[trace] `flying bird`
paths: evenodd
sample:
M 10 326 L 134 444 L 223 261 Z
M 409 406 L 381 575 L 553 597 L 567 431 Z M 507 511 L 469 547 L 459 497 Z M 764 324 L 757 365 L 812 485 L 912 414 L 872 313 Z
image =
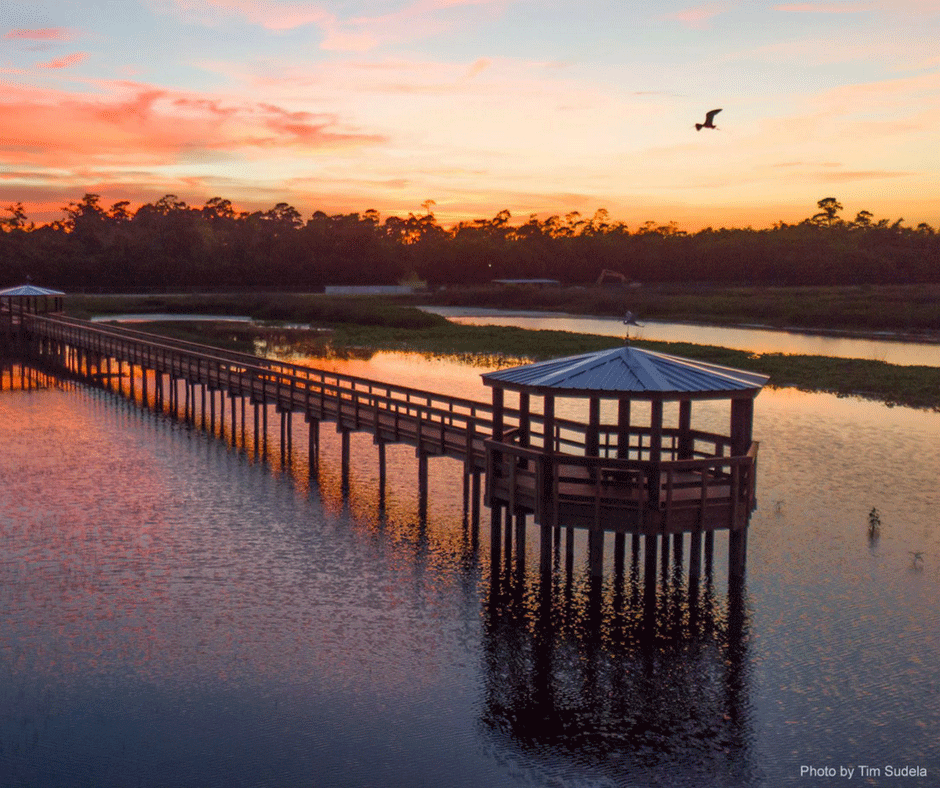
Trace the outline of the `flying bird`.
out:
M 710 110 L 706 115 L 705 123 L 696 123 L 695 125 L 697 132 L 703 128 L 713 129 L 717 128 L 713 123 L 714 116 L 723 110 L 719 109 Z

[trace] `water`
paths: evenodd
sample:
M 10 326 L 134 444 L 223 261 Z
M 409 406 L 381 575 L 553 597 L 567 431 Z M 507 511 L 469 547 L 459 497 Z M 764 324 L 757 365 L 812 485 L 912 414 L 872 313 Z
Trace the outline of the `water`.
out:
M 0 580 L 0 785 L 35 786 L 762 786 L 831 784 L 800 775 L 801 766 L 844 768 L 921 766 L 929 777 L 903 780 L 904 785 L 934 785 L 940 772 L 940 678 L 938 455 L 939 414 L 793 390 L 766 390 L 756 401 L 755 437 L 761 441 L 757 509 L 750 528 L 747 583 L 739 612 L 726 594 L 719 553 L 713 587 L 703 589 L 698 626 L 691 626 L 688 596 L 675 577 L 662 592 L 659 638 L 653 646 L 636 641 L 630 575 L 617 584 L 607 549 L 607 582 L 599 593 L 589 587 L 581 543 L 571 577 L 557 565 L 551 606 L 539 595 L 537 534 L 528 530 L 526 571 L 490 566 L 486 513 L 477 540 L 465 516 L 459 463 L 432 459 L 428 494 L 421 499 L 413 448 L 389 446 L 387 498 L 379 499 L 376 452 L 369 436 L 353 434 L 349 475 L 341 474 L 339 440 L 331 425 L 322 425 L 320 475 L 310 479 L 302 419 L 296 417 L 293 457 L 242 446 L 137 407 L 109 392 L 53 382 L 23 391 L 20 376 L 7 370 L 0 393 Z M 411 354 L 378 354 L 368 361 L 329 362 L 350 372 L 484 399 L 479 367 Z M 696 405 L 694 421 L 721 422 L 720 406 Z M 868 514 L 876 506 L 881 522 L 877 539 L 868 538 Z M 867 784 L 897 785 L 884 775 Z
M 759 353 L 778 353 L 878 360 L 901 365 L 940 366 L 940 344 L 894 341 L 890 337 L 875 339 L 742 327 L 725 327 L 708 325 L 646 321 L 641 319 L 642 327 L 630 327 L 630 338 L 654 341 L 683 342 L 717 346 Z M 531 330 L 557 330 L 581 333 L 623 337 L 626 328 L 620 318 L 582 316 L 548 312 L 516 312 L 492 309 L 435 306 L 422 308 L 462 324 L 514 326 Z

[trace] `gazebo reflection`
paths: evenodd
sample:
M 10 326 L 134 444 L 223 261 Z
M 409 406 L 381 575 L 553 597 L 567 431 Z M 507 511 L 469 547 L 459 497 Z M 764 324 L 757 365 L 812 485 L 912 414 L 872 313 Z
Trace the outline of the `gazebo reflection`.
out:
M 554 573 L 538 577 L 508 568 L 494 571 L 501 580 L 491 583 L 484 616 L 484 705 L 480 721 L 503 745 L 533 754 L 546 751 L 566 753 L 571 759 L 626 771 L 661 768 L 689 772 L 692 784 L 722 784 L 752 770 L 749 683 L 748 625 L 743 590 L 740 586 L 723 598 L 716 594 L 708 564 L 701 584 L 688 584 L 680 566 L 670 565 L 658 586 L 657 617 L 649 617 L 640 567 L 634 562 L 600 582 L 588 570 L 574 574 L 564 571 L 556 551 Z

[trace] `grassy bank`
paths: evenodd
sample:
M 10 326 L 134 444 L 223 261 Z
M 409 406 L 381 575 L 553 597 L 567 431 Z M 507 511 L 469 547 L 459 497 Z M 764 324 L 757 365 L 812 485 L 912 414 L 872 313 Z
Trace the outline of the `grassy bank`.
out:
M 355 353 L 358 357 L 371 350 L 396 350 L 473 357 L 498 357 L 510 363 L 583 353 L 617 346 L 623 341 L 618 338 L 553 331 L 531 331 L 510 327 L 456 325 L 438 317 L 395 304 L 378 302 L 374 299 L 324 299 L 317 310 L 308 311 L 305 297 L 297 297 L 297 303 L 284 303 L 277 309 L 264 308 L 265 318 L 316 324 L 327 331 L 315 332 L 276 325 L 259 326 L 246 323 L 198 323 L 172 322 L 148 323 L 146 329 L 198 342 L 254 352 L 260 348 L 282 352 L 298 351 L 311 355 L 323 353 Z M 802 390 L 829 392 L 842 396 L 860 396 L 888 403 L 940 410 L 940 368 L 899 366 L 877 361 L 768 353 L 757 354 L 713 346 L 636 340 L 632 344 L 641 347 L 770 375 L 770 386 L 793 386 Z M 199 310 L 190 299 L 177 312 L 223 313 L 219 305 L 228 301 L 208 300 Z M 139 304 L 123 301 L 119 311 L 140 312 Z M 252 314 L 243 300 L 229 313 Z M 153 312 L 170 312 L 164 302 Z
M 485 288 L 442 291 L 425 300 L 439 305 L 558 311 L 589 315 L 621 315 L 628 309 L 647 319 L 709 323 L 721 325 L 757 324 L 779 328 L 798 328 L 817 331 L 892 332 L 940 336 L 940 285 L 911 286 L 817 287 L 713 287 L 690 286 L 559 288 Z

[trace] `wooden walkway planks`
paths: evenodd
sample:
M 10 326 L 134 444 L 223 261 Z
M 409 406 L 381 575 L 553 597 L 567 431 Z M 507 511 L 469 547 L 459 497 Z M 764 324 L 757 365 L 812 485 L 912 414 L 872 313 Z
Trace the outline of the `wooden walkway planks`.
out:
M 544 442 L 539 415 L 531 415 L 524 429 L 509 429 L 503 442 L 492 442 L 493 412 L 490 404 L 340 374 L 157 336 L 125 328 L 60 317 L 29 316 L 25 326 L 39 355 L 54 358 L 65 346 L 85 353 L 85 371 L 91 377 L 110 375 L 110 359 L 151 370 L 155 373 L 261 404 L 273 404 L 282 412 L 302 412 L 309 420 L 334 422 L 341 431 L 365 431 L 379 441 L 414 445 L 419 456 L 448 456 L 463 462 L 468 473 L 486 473 L 486 502 L 533 513 L 536 522 L 635 533 L 674 533 L 744 528 L 753 506 L 757 443 L 745 457 L 725 457 L 731 446 L 726 436 L 695 432 L 694 440 L 707 446 L 692 459 L 679 459 L 675 436 L 664 448 L 665 461 L 650 462 L 648 428 L 632 428 L 629 438 L 634 460 L 612 457 L 611 429 L 604 428 L 600 443 L 601 457 L 586 456 L 587 434 L 585 425 L 558 419 L 552 445 L 572 452 L 550 454 L 518 443 L 520 433 Z M 518 426 L 519 412 L 507 408 L 506 416 Z M 108 372 L 102 371 L 102 359 L 108 359 Z

